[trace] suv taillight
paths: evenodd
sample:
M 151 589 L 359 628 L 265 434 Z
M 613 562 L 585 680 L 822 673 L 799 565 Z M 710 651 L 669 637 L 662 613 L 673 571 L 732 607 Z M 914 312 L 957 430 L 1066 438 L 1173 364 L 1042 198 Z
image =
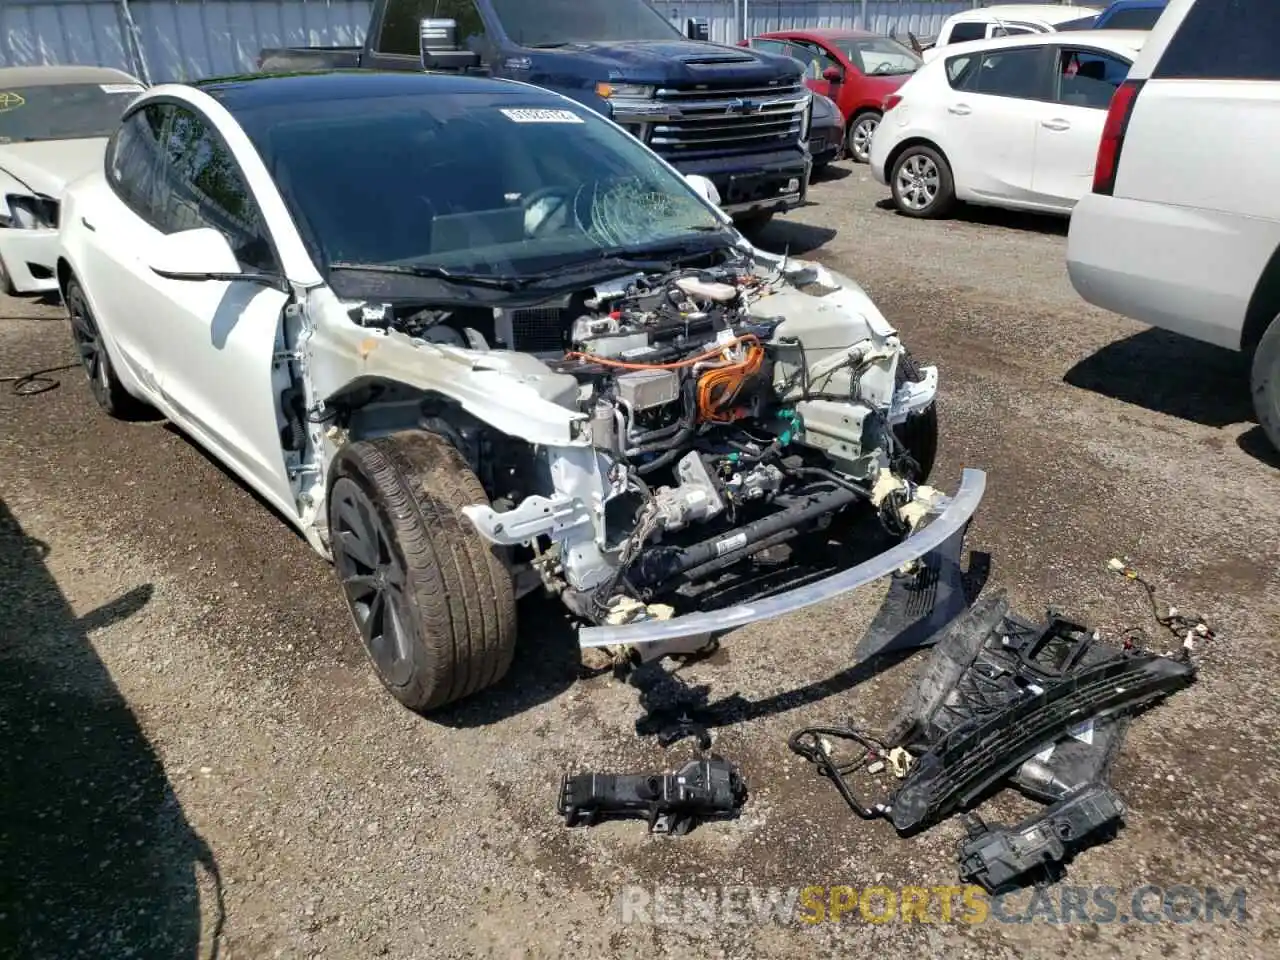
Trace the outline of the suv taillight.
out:
M 1120 155 L 1124 139 L 1137 97 L 1143 85 L 1142 80 L 1126 80 L 1116 90 L 1111 101 L 1101 137 L 1094 170 L 1093 193 L 1111 195 L 1114 190 Z
M 887 113 L 893 109 L 901 102 L 903 98 L 900 94 L 894 93 L 886 96 L 882 103 L 882 113 Z

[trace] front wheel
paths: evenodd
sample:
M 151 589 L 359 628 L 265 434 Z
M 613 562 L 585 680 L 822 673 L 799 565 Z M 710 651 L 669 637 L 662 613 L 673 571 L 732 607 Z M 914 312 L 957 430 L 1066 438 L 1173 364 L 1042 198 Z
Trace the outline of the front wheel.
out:
M 1259 343 L 1251 364 L 1251 390 L 1255 411 L 1263 431 L 1274 448 L 1280 451 L 1280 316 L 1271 322 Z
M 955 202 L 954 181 L 949 165 L 940 152 L 929 146 L 918 144 L 909 147 L 901 153 L 893 165 L 889 180 L 896 208 L 905 215 L 923 219 L 938 219 L 949 213 Z
M 381 682 L 394 697 L 411 710 L 425 713 L 489 687 L 505 675 L 512 661 L 516 635 L 516 611 L 512 578 L 502 557 L 461 513 L 462 506 L 489 502 L 481 484 L 459 452 L 441 436 L 412 430 L 347 445 L 337 456 L 329 499 L 330 540 L 334 563 L 350 611 Z
M 849 127 L 846 134 L 846 145 L 848 155 L 857 163 L 869 163 L 872 139 L 882 119 L 882 115 L 876 111 L 868 111 L 857 116 Z
M 131 420 L 143 417 L 150 413 L 150 408 L 127 391 L 120 382 L 99 327 L 78 280 L 73 277 L 67 283 L 64 298 L 70 322 L 73 341 L 86 374 L 92 395 L 104 412 L 116 419 Z

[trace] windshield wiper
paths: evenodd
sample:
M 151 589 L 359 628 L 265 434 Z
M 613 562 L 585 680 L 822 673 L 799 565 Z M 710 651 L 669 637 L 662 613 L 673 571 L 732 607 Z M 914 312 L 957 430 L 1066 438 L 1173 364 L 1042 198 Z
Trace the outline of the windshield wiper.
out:
M 513 288 L 520 289 L 547 285 L 551 282 L 569 277 L 582 275 L 591 276 L 617 271 L 637 271 L 668 272 L 673 269 L 673 265 L 663 260 L 639 259 L 618 256 L 609 251 L 599 256 L 568 262 L 537 274 L 519 275 L 510 278 Z
M 515 289 L 518 285 L 511 278 L 469 273 L 454 273 L 443 267 L 430 265 L 381 264 L 345 261 L 335 261 L 328 266 L 330 270 L 388 275 L 397 275 L 439 279 L 451 284 L 503 290 Z
M 731 243 L 731 236 L 725 225 L 697 225 L 684 228 L 685 235 L 654 242 L 613 247 L 602 251 L 602 257 L 644 256 L 651 254 L 666 254 L 689 255 L 713 252 L 716 248 Z M 720 243 L 707 242 L 713 238 L 719 239 Z

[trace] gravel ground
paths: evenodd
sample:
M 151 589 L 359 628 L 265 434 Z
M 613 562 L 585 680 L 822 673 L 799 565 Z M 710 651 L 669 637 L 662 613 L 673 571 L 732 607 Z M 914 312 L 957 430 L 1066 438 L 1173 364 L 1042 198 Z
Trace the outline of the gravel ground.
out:
M 856 718 L 874 729 L 887 723 L 918 661 L 867 678 L 849 670 L 852 648 L 883 596 L 880 588 L 727 639 L 720 654 L 683 674 L 740 719 L 717 731 L 718 749 L 743 764 L 753 792 L 740 821 L 705 826 L 686 838 L 648 837 L 638 822 L 567 831 L 552 810 L 558 776 L 568 766 L 645 770 L 688 756 L 688 743 L 668 754 L 634 735 L 641 691 L 612 677 L 578 678 L 573 636 L 535 602 L 513 672 L 497 691 L 428 721 L 399 709 L 367 668 L 328 568 L 259 501 L 164 423 L 116 424 L 98 413 L 77 370 L 60 374 L 61 388 L 26 398 L 0 389 L 0 725 L 7 745 L 0 794 L 0 955 L 18 957 L 375 957 L 785 957 L 858 951 L 883 957 L 1276 957 L 1280 835 L 1276 748 L 1280 533 L 1276 462 L 1252 421 L 1239 358 L 1088 308 L 1073 294 L 1063 266 L 1065 223 L 975 211 L 948 223 L 914 223 L 891 214 L 865 168 L 841 164 L 813 189 L 814 205 L 769 226 L 763 244 L 818 258 L 859 279 L 921 358 L 940 364 L 943 440 L 937 482 L 953 486 L 964 463 L 987 469 L 990 485 L 967 546 L 990 557 L 989 589 L 1001 587 L 1031 616 L 1051 604 L 1107 629 L 1147 622 L 1142 592 L 1104 569 L 1108 557 L 1127 555 L 1169 602 L 1209 617 L 1221 636 L 1203 651 L 1201 681 L 1135 723 L 1113 778 L 1132 810 L 1123 833 L 1070 865 L 1071 885 L 1247 887 L 1247 923 L 868 923 L 853 914 L 840 923 L 624 924 L 615 901 L 626 885 L 952 885 L 960 826 L 954 821 L 909 840 L 850 816 L 833 790 L 784 747 L 798 726 Z M 0 374 L 17 374 L 74 359 L 58 308 L 0 300 Z M 1029 809 L 1004 794 L 983 812 L 1005 820 Z

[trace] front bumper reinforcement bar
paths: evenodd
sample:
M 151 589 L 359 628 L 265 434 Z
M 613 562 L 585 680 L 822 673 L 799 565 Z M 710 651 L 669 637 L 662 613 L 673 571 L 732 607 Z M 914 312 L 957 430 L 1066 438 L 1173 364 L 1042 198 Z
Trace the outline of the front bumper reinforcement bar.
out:
M 718 634 L 753 623 L 778 617 L 815 605 L 890 575 L 903 566 L 937 549 L 954 536 L 962 535 L 980 503 L 986 487 L 986 473 L 978 469 L 966 468 L 963 472 L 959 489 L 936 518 L 894 547 L 862 563 L 816 582 L 755 602 L 712 611 L 689 614 L 665 620 L 647 620 L 628 624 L 585 627 L 579 630 L 579 643 L 582 648 L 643 645 L 691 637 Z

